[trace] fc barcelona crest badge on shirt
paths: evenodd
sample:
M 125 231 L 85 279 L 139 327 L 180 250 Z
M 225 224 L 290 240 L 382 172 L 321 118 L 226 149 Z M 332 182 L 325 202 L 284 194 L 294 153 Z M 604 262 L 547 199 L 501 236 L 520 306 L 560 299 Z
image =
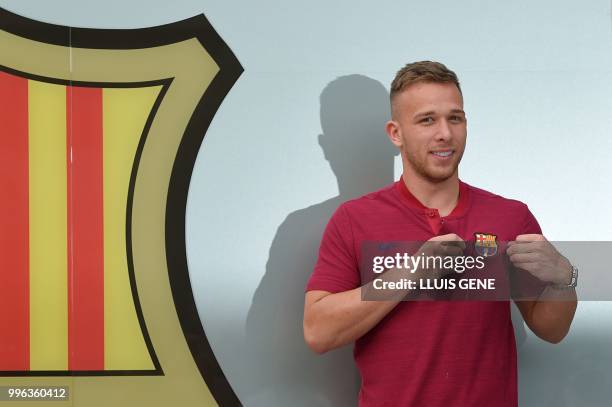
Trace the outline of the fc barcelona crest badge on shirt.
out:
M 475 250 L 477 254 L 481 256 L 488 257 L 494 256 L 497 252 L 497 244 L 496 240 L 497 236 L 492 234 L 482 233 L 475 233 Z

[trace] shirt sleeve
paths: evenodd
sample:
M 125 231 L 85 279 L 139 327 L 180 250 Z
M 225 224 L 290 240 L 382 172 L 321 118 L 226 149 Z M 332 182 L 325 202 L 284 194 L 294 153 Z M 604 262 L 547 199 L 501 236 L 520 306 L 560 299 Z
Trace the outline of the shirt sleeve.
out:
M 527 206 L 525 206 L 525 216 L 521 230 L 520 234 L 542 234 L 541 228 L 539 224 L 534 216 Z
M 306 286 L 306 291 L 321 290 L 336 293 L 350 290 L 359 287 L 360 279 L 350 218 L 344 205 L 341 205 L 332 216 L 325 229 L 319 250 L 318 258 L 311 276 Z
M 518 269 L 513 266 L 513 271 L 516 277 L 514 291 L 515 289 L 515 299 L 518 295 L 518 299 L 536 299 L 542 292 L 548 284 L 540 280 L 527 271 L 526 270 Z M 541 228 L 535 217 L 526 205 L 525 208 L 525 213 L 522 225 L 517 236 L 523 234 L 542 234 Z

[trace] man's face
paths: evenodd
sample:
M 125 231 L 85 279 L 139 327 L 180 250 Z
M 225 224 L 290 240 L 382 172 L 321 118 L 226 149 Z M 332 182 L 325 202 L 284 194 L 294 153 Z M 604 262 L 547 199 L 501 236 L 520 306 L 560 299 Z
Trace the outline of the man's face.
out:
M 463 108 L 463 100 L 461 94 L 454 83 L 429 83 L 425 82 L 411 85 L 403 91 L 395 96 L 393 103 L 393 119 L 387 125 L 387 131 L 393 143 L 400 149 L 405 166 L 422 178 L 435 183 L 441 182 L 456 174 L 458 166 L 464 152 L 467 133 L 466 117 Z

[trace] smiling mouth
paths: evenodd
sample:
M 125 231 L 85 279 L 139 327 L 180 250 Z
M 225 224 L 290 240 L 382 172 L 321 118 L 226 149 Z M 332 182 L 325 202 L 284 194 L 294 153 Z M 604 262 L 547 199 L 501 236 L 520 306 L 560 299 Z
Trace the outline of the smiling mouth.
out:
M 454 150 L 444 150 L 442 151 L 433 151 L 431 152 L 434 156 L 442 158 L 446 158 L 451 156 L 454 152 Z

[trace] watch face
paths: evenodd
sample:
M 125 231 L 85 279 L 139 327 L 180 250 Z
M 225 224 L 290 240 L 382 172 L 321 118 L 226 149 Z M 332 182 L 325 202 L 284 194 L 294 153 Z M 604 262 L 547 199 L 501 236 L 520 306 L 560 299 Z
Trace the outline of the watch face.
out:
M 572 266 L 572 274 L 570 286 L 572 287 L 576 287 L 577 286 L 577 282 L 578 270 L 576 267 Z

